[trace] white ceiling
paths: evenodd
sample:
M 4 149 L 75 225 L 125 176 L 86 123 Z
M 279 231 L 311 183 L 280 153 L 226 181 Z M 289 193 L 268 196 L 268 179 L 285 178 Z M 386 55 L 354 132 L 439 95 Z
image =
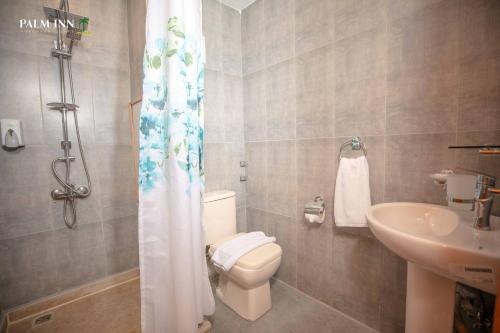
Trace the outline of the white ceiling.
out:
M 221 0 L 222 3 L 239 11 L 241 11 L 252 3 L 256 1 L 257 0 Z

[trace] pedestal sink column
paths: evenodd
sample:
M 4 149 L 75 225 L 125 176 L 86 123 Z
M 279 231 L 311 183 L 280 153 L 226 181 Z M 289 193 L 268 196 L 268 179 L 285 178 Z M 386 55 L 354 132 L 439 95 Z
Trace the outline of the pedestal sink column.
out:
M 406 333 L 451 333 L 453 328 L 453 321 L 455 294 L 455 281 L 442 277 L 424 269 L 415 264 L 408 262 L 407 287 L 406 310 Z

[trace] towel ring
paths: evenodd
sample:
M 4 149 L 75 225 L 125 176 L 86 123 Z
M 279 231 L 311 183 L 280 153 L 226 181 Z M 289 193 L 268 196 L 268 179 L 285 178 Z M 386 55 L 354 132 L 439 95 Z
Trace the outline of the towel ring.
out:
M 350 146 L 352 150 L 363 150 L 364 155 L 367 156 L 367 150 L 365 146 L 358 136 L 354 137 L 350 140 L 346 141 L 341 145 L 340 150 L 338 156 L 338 162 L 341 159 L 343 150 L 348 147 Z

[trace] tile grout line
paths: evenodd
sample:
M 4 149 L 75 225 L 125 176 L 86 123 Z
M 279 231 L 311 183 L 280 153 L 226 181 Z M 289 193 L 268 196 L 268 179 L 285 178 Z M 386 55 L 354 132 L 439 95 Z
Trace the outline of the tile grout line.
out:
M 388 127 L 387 110 L 388 79 L 388 71 L 389 63 L 388 65 L 389 49 L 388 41 L 389 37 L 389 26 L 387 14 L 387 8 L 385 14 L 385 37 L 384 35 L 385 43 L 385 74 L 384 81 L 385 85 L 384 102 L 384 124 L 383 147 L 383 175 L 382 198 L 382 202 L 386 202 L 385 198 L 386 196 L 386 182 L 387 178 L 386 175 L 387 153 L 387 131 Z M 379 329 L 382 327 L 383 309 L 382 303 L 383 297 L 382 276 L 379 272 L 378 281 L 379 296 L 378 305 L 378 321 Z M 380 258 L 380 264 L 383 272 L 383 266 L 384 262 L 383 258 L 383 254 L 381 251 Z
M 334 139 L 350 138 L 353 136 L 330 136 L 328 137 L 318 137 L 296 138 L 279 138 L 275 139 L 253 140 L 248 140 L 244 142 L 247 143 L 272 142 L 279 141 L 294 141 L 292 140 L 301 141 L 311 140 Z M 447 131 L 445 132 L 418 133 L 389 134 L 365 135 L 360 135 L 361 138 L 386 137 L 416 136 L 444 135 L 451 134 L 458 134 L 454 131 Z M 483 132 L 480 130 L 473 130 L 469 131 L 464 131 L 458 132 L 461 134 L 474 133 L 478 133 Z M 492 132 L 500 131 L 500 129 L 494 130 Z
M 342 316 L 366 328 L 371 331 L 375 332 L 379 332 L 378 331 L 364 323 L 354 318 L 339 310 L 334 307 L 327 304 L 311 296 L 299 289 L 290 285 L 282 280 L 275 277 L 272 277 L 273 280 L 281 284 L 290 289 L 292 289 L 299 294 L 320 305 L 327 308 L 332 311 L 333 311 Z

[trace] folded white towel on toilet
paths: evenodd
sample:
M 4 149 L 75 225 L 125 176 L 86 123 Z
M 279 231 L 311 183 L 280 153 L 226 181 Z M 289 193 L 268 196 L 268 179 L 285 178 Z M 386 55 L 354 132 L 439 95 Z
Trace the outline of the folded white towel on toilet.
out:
M 226 271 L 229 271 L 239 258 L 256 248 L 268 243 L 275 242 L 277 238 L 273 237 L 267 237 L 264 232 L 258 231 L 260 232 L 253 232 L 247 233 L 227 241 L 217 247 L 211 259 L 214 265 Z
M 367 221 L 365 215 L 367 210 L 371 205 L 369 178 L 369 166 L 365 156 L 361 156 L 357 158 L 341 158 L 339 166 L 336 181 L 334 203 L 334 217 L 336 226 L 355 227 L 367 227 Z

